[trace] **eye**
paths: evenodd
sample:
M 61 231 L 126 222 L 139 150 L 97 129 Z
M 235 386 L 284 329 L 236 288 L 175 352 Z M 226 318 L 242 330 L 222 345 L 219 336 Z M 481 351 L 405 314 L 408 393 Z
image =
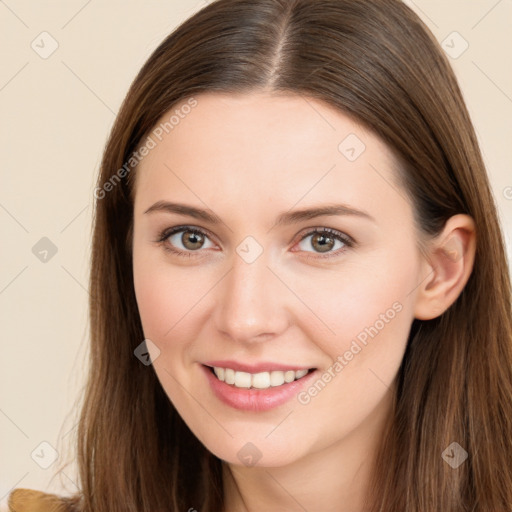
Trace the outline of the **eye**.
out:
M 302 251 L 309 252 L 314 252 L 318 253 L 320 258 L 336 256 L 353 246 L 353 242 L 350 237 L 338 231 L 328 228 L 316 228 L 304 236 L 300 241 L 298 245 Z M 310 250 L 312 247 L 313 251 Z
M 209 249 L 216 246 L 210 239 L 210 235 L 202 229 L 191 226 L 177 226 L 173 228 L 164 230 L 157 239 L 157 243 L 162 244 L 165 250 L 182 257 L 195 257 L 200 255 L 202 249 Z M 315 228 L 300 239 L 298 245 L 300 251 L 315 253 L 314 258 L 326 258 L 340 255 L 355 244 L 349 236 L 330 228 Z
M 190 226 L 178 226 L 169 230 L 169 229 L 162 232 L 158 240 L 158 242 L 162 243 L 164 248 L 169 251 L 178 255 L 188 257 L 195 256 L 194 252 L 200 252 L 199 249 L 207 249 L 216 246 L 211 242 L 207 233 L 201 229 Z

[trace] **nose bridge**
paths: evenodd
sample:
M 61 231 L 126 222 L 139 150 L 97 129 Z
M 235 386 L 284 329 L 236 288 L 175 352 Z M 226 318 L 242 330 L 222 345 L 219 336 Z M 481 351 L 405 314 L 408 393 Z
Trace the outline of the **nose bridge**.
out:
M 285 329 L 287 324 L 287 313 L 284 303 L 286 299 L 284 295 L 284 290 L 279 287 L 278 279 L 268 267 L 269 263 L 266 252 L 261 253 L 254 261 L 245 260 L 242 253 L 233 255 L 232 269 L 223 281 L 222 289 L 217 306 L 216 317 L 217 328 L 233 339 L 239 341 L 248 341 L 266 338 L 271 335 L 277 335 Z

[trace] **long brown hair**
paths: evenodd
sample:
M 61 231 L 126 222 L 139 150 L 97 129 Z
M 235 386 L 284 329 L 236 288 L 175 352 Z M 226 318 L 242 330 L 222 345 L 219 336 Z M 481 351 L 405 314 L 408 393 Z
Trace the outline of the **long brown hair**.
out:
M 144 338 L 134 292 L 131 253 L 134 169 L 119 172 L 163 115 L 179 102 L 205 91 L 246 92 L 260 90 L 292 93 L 318 99 L 351 116 L 376 134 L 396 153 L 401 183 L 414 204 L 416 221 L 424 236 L 437 235 L 451 216 L 462 212 L 473 217 L 478 235 L 474 270 L 456 302 L 442 315 L 430 321 L 413 320 L 404 358 L 397 377 L 397 390 L 388 430 L 383 439 L 371 488 L 372 512 L 488 512 L 512 510 L 512 339 L 510 278 L 496 209 L 477 140 L 454 73 L 436 40 L 414 12 L 397 0 L 216 0 L 187 20 L 163 41 L 139 72 L 125 99 L 105 149 L 97 188 L 90 282 L 91 357 L 89 378 L 78 430 L 78 460 L 82 493 L 76 498 L 77 509 L 87 512 L 190 510 L 220 512 L 223 506 L 222 464 L 192 434 L 166 396 L 151 366 L 145 367 L 133 354 Z M 468 452 L 468 459 L 455 470 L 440 455 L 454 441 Z

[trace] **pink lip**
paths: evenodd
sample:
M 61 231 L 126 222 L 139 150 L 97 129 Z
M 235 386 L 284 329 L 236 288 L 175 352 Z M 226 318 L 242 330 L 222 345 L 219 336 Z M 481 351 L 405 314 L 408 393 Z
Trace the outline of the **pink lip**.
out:
M 311 372 L 302 378 L 298 380 L 278 386 L 265 389 L 249 389 L 237 388 L 219 380 L 208 366 L 202 365 L 201 366 L 213 392 L 220 401 L 236 409 L 257 412 L 266 411 L 279 406 L 285 403 L 295 396 L 306 384 L 316 377 L 317 370 Z M 215 366 L 224 367 L 235 369 L 233 366 L 228 365 L 224 366 L 215 364 Z M 259 373 L 254 370 L 249 373 Z
M 212 367 L 229 368 L 237 371 L 241 371 L 251 373 L 257 373 L 269 371 L 286 371 L 290 370 L 297 371 L 302 369 L 307 370 L 311 369 L 313 367 L 308 367 L 292 365 L 284 365 L 280 363 L 267 362 L 263 362 L 255 364 L 247 364 L 229 360 L 217 360 L 213 361 L 209 361 L 202 364 Z

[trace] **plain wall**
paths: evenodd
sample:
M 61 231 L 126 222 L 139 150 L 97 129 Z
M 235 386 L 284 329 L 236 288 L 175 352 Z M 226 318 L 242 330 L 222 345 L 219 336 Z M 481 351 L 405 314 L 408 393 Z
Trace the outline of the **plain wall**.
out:
M 64 450 L 72 439 L 76 416 L 71 410 L 84 383 L 88 336 L 87 313 L 90 237 L 94 186 L 104 143 L 132 79 L 155 47 L 180 22 L 207 3 L 203 0 L 138 1 L 86 0 L 36 2 L 9 0 L 0 3 L 0 28 L 3 50 L 0 71 L 1 161 L 0 218 L 2 237 L 0 284 L 0 304 L 2 333 L 0 367 L 0 509 L 5 510 L 7 495 L 13 487 L 26 487 L 64 494 L 75 490 L 76 468 L 72 463 L 62 477 L 51 479 L 57 466 L 71 455 Z M 454 57 L 450 59 L 458 76 L 480 140 L 507 241 L 508 258 L 512 261 L 512 46 L 509 41 L 512 27 L 512 3 L 507 0 L 420 0 L 407 2 L 422 18 Z M 52 447 L 58 450 L 61 456 L 47 470 L 40 466 L 52 461 Z M 55 40 L 59 47 L 50 54 Z M 458 56 L 467 41 L 467 50 Z

